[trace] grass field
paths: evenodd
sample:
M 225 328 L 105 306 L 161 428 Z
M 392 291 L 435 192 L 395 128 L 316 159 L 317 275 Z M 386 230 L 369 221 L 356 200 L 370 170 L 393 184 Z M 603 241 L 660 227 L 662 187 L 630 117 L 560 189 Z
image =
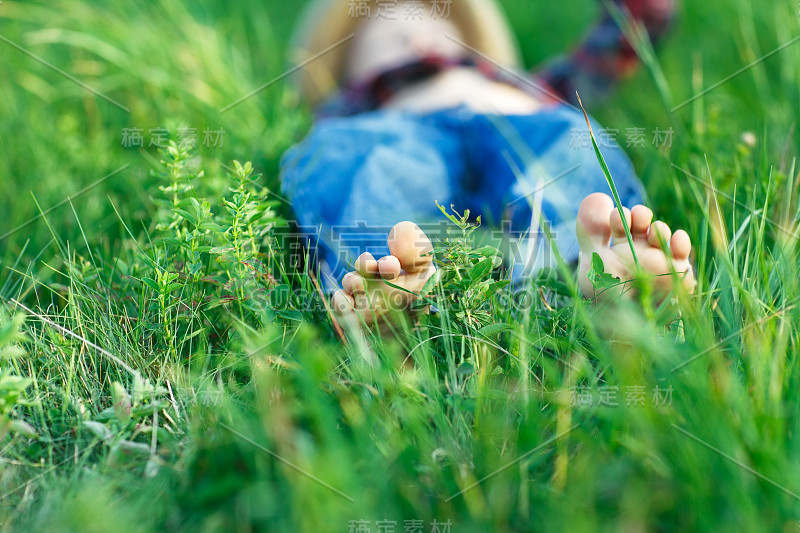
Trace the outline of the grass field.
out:
M 283 225 L 293 214 L 279 193 L 279 156 L 307 133 L 312 118 L 288 83 L 276 83 L 223 113 L 219 110 L 287 71 L 287 42 L 303 2 L 198 0 L 0 2 L 0 480 L 0 522 L 4 531 L 399 531 L 627 531 L 798 531 L 800 524 L 800 260 L 798 217 L 800 84 L 800 22 L 796 0 L 683 1 L 675 30 L 654 59 L 606 103 L 588 110 L 606 127 L 618 130 L 621 145 L 629 128 L 673 130 L 672 143 L 628 148 L 656 214 L 689 232 L 696 247 L 697 295 L 681 300 L 681 320 L 645 299 L 605 310 L 579 298 L 570 272 L 531 280 L 521 303 L 455 226 L 449 249 L 462 251 L 442 267 L 468 281 L 441 285 L 431 296 L 441 312 L 405 326 L 392 338 L 372 333 L 340 341 L 317 284 Z M 541 2 L 503 0 L 530 67 L 575 43 L 598 10 L 594 1 Z M 198 139 L 196 151 L 156 149 L 154 139 L 193 135 Z

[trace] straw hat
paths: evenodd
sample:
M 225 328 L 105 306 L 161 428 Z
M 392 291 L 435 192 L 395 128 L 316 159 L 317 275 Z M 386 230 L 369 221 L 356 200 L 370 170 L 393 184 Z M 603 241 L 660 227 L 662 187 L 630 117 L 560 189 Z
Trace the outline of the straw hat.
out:
M 356 32 L 360 23 L 367 18 L 354 11 L 355 6 L 368 6 L 373 17 L 378 8 L 377 0 L 362 1 L 346 0 L 313 0 L 306 9 L 295 32 L 290 58 L 298 70 L 294 79 L 304 99 L 313 105 L 318 103 L 340 86 L 351 36 Z M 508 67 L 516 67 L 520 64 L 518 47 L 504 15 L 493 0 L 424 0 L 426 9 L 439 8 L 439 16 L 447 17 L 461 30 L 466 44 L 491 60 Z M 400 4 L 403 0 L 383 0 L 382 4 Z

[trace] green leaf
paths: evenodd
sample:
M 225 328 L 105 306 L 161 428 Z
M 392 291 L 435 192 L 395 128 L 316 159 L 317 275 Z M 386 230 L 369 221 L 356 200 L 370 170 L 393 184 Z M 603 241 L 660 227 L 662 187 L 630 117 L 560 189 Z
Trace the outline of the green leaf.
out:
M 142 280 L 146 285 L 158 293 L 159 289 L 158 285 L 156 281 L 152 279 L 147 277 L 143 277 Z
M 199 230 L 208 230 L 218 232 L 222 230 L 222 226 L 213 222 L 209 221 L 203 221 L 197 226 Z
M 491 257 L 501 255 L 498 249 L 492 246 L 485 246 L 480 248 L 473 250 L 473 253 L 485 257 Z
M 461 376 L 468 376 L 474 373 L 475 369 L 471 363 L 466 362 L 457 367 L 456 373 Z
M 275 310 L 276 315 L 286 320 L 300 322 L 304 319 L 302 315 L 299 311 L 293 310 Z
M 470 270 L 469 275 L 472 280 L 482 280 L 488 276 L 494 269 L 495 265 L 494 258 L 492 257 L 487 257 L 481 261 Z
M 498 281 L 494 281 L 490 283 L 487 292 L 487 296 L 492 295 L 499 290 L 503 289 L 511 283 L 510 280 L 502 280 Z
M 180 215 L 180 216 L 194 225 L 196 225 L 197 220 L 194 214 L 188 212 L 188 211 L 178 208 L 173 208 L 174 212 Z
M 610 274 L 605 272 L 604 265 L 601 257 L 594 251 L 592 257 L 591 267 L 587 273 L 588 278 L 596 290 L 604 290 L 616 286 L 620 283 L 620 278 L 615 277 Z
M 483 327 L 478 330 L 479 334 L 486 337 L 490 337 L 496 334 L 515 329 L 513 325 L 506 323 L 495 323 Z
M 425 283 L 420 291 L 420 296 L 423 297 L 430 293 L 433 289 L 438 283 L 441 278 L 441 270 L 437 269 Z
M 185 242 L 181 239 L 180 239 L 173 237 L 165 237 L 161 239 L 160 238 L 160 242 L 171 245 L 179 247 L 186 247 Z

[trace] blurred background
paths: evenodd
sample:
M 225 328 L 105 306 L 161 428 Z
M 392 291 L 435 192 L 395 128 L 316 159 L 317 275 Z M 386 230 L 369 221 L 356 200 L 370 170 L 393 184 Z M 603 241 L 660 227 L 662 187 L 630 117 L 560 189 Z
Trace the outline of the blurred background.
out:
M 4 1 L 0 6 L 0 139 L 0 258 L 8 261 L 44 255 L 54 232 L 79 248 L 85 239 L 112 252 L 125 220 L 132 232 L 148 225 L 152 207 L 148 196 L 154 184 L 148 173 L 158 164 L 157 141 L 165 130 L 174 137 L 194 131 L 209 176 L 233 159 L 252 160 L 269 188 L 277 191 L 280 154 L 307 133 L 311 117 L 287 82 L 276 83 L 223 114 L 219 110 L 286 71 L 288 38 L 305 2 L 200 0 L 100 1 L 57 0 L 45 2 Z M 720 0 L 716 2 L 681 2 L 675 27 L 660 49 L 658 58 L 670 93 L 658 89 L 648 69 L 641 69 L 612 100 L 589 110 L 624 144 L 628 128 L 643 128 L 650 136 L 655 129 L 678 128 L 672 147 L 645 146 L 628 150 L 656 208 L 670 208 L 680 193 L 679 176 L 669 163 L 677 154 L 708 155 L 723 190 L 732 190 L 738 150 L 755 150 L 762 160 L 779 161 L 797 153 L 798 140 L 788 140 L 800 108 L 800 46 L 790 45 L 671 115 L 664 103 L 676 105 L 798 36 L 797 0 Z M 593 0 L 559 2 L 505 0 L 501 2 L 519 39 L 526 66 L 533 67 L 575 46 L 599 12 L 599 3 Z M 43 211 L 47 216 L 28 222 Z

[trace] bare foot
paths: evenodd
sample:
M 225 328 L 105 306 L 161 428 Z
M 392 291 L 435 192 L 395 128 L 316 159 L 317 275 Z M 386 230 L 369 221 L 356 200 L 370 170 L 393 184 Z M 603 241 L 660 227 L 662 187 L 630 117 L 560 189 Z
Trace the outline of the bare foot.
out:
M 371 253 L 363 253 L 356 261 L 356 270 L 345 275 L 342 282 L 343 290 L 339 290 L 333 295 L 332 305 L 340 322 L 348 317 L 354 317 L 363 321 L 368 326 L 387 317 L 392 311 L 407 310 L 416 299 L 420 291 L 434 272 L 431 241 L 415 223 L 405 221 L 394 225 L 388 236 L 388 244 L 391 255 L 383 257 L 376 261 Z M 388 285 L 386 281 L 406 291 Z
M 690 292 L 694 291 L 695 281 L 690 262 L 691 242 L 687 232 L 678 229 L 673 236 L 669 227 L 662 221 L 652 222 L 654 212 L 642 205 L 636 205 L 632 210 L 624 209 L 637 257 L 642 271 L 653 276 L 653 283 L 657 297 L 662 299 L 675 287 L 676 279 Z M 593 193 L 582 201 L 578 213 L 577 234 L 581 251 L 580 255 L 579 278 L 580 287 L 585 297 L 590 298 L 597 296 L 595 288 L 587 277 L 591 264 L 593 253 L 597 253 L 603 261 L 606 272 L 625 281 L 632 279 L 636 274 L 634 261 L 619 213 L 610 197 L 602 193 Z M 668 244 L 669 254 L 665 254 L 661 246 L 661 240 Z M 619 290 L 608 292 L 619 295 L 623 289 L 621 284 Z

